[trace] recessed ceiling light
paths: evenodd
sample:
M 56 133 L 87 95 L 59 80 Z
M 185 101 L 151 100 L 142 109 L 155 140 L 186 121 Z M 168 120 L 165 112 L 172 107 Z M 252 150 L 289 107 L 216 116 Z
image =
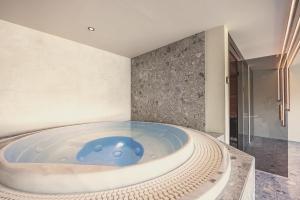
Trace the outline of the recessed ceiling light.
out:
M 94 31 L 97 30 L 93 27 L 88 27 L 88 30 L 90 31 Z

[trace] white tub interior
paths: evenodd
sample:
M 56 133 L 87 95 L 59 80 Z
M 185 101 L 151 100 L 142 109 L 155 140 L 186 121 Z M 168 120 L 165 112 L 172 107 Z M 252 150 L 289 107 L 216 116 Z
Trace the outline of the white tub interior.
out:
M 77 152 L 84 147 L 84 145 L 90 141 L 100 138 L 115 136 L 126 136 L 132 138 L 143 146 L 144 150 L 144 154 L 139 163 L 143 163 L 152 160 L 164 157 L 180 149 L 188 141 L 188 137 L 186 133 L 180 129 L 171 126 L 160 124 L 136 122 L 103 122 L 101 123 L 96 123 L 72 126 L 45 130 L 25 138 L 18 140 L 7 147 L 4 152 L 5 159 L 9 162 L 20 163 L 58 163 L 83 164 L 76 159 Z

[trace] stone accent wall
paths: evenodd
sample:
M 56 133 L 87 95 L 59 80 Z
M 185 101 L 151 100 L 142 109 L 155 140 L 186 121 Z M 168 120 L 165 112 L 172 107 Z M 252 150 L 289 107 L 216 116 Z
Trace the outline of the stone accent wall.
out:
M 131 60 L 131 107 L 132 105 L 131 116 L 132 120 L 158 122 L 179 125 L 200 130 L 205 130 L 205 33 L 201 32 L 176 42 L 144 54 L 136 57 Z

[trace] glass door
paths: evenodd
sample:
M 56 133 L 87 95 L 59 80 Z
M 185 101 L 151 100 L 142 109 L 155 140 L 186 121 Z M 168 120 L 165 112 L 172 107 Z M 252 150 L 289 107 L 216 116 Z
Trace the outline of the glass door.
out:
M 229 115 L 230 123 L 230 145 L 235 147 L 241 150 L 245 151 L 251 142 L 251 133 L 253 129 L 252 122 L 252 113 L 252 108 L 251 104 L 252 92 L 251 86 L 252 74 L 249 67 L 247 63 L 243 58 L 240 52 L 229 35 L 229 78 L 230 104 L 229 108 L 230 112 L 230 117 Z

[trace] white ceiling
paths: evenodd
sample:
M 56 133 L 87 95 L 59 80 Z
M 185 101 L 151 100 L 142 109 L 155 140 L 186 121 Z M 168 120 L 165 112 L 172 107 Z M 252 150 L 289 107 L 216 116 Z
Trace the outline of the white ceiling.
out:
M 231 34 L 246 59 L 277 54 L 281 51 L 282 39 L 284 35 L 285 24 L 287 20 L 290 0 L 0 0 L 0 19 L 5 20 L 69 39 L 128 57 L 133 57 L 175 41 L 210 28 L 221 25 L 226 24 Z M 88 25 L 96 28 L 96 32 L 89 32 L 87 29 Z

